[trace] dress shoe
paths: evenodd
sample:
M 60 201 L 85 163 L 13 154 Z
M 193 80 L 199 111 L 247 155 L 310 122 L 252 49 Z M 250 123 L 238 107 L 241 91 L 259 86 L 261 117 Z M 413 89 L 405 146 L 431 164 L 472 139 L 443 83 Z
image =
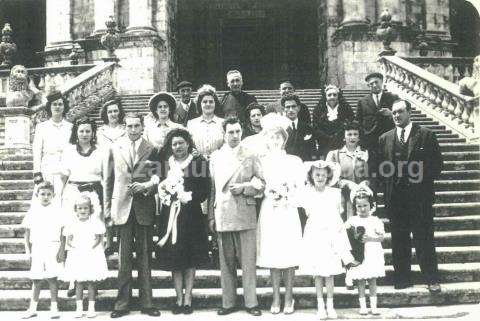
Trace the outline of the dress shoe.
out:
M 107 257 L 114 254 L 114 250 L 113 247 L 107 247 L 104 249 L 104 253 L 106 257 Z
M 276 306 L 272 305 L 270 309 L 271 314 L 279 314 L 280 312 L 280 306 Z
M 290 306 L 287 306 L 285 303 L 284 310 L 284 314 L 292 314 L 294 313 L 294 309 L 295 301 L 293 298 Z
M 144 308 L 146 309 L 141 309 L 141 314 L 145 314 L 149 316 L 156 317 L 160 316 L 160 311 L 154 308 Z
M 258 306 L 250 308 L 246 308 L 246 312 L 253 316 L 261 316 L 262 314 L 262 313 Z
M 397 282 L 399 283 L 395 283 L 394 288 L 398 290 L 413 287 L 413 284 L 410 282 Z
M 436 294 L 441 292 L 441 288 L 440 284 L 436 283 L 431 283 L 433 284 L 429 284 L 428 287 L 429 292 L 433 294 Z
M 191 305 L 185 305 L 183 310 L 183 314 L 191 314 L 193 313 L 193 309 Z
M 237 308 L 235 307 L 227 308 L 223 308 L 223 307 L 218 310 L 217 311 L 217 315 L 226 315 L 236 312 Z
M 172 314 L 177 315 L 183 313 L 183 311 L 184 307 L 180 305 L 176 304 L 174 304 L 171 310 Z
M 129 314 L 129 311 L 127 310 L 115 310 L 111 312 L 110 317 L 113 318 L 119 318 Z
M 69 289 L 67 292 L 67 296 L 70 297 L 74 297 L 76 295 L 76 291 L 74 287 L 73 289 Z

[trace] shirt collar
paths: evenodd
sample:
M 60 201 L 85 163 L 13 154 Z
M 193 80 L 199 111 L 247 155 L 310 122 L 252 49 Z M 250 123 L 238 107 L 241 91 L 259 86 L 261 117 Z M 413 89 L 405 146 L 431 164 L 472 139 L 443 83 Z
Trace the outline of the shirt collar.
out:
M 187 104 L 185 104 L 181 99 L 180 101 L 182 108 L 186 111 L 188 111 L 190 107 L 191 102 L 191 98 Z
M 208 121 L 202 116 L 201 117 L 200 123 L 201 122 L 203 122 L 208 124 L 212 123 L 216 123 L 217 121 L 217 117 L 214 115 L 212 119 Z
M 59 122 L 55 122 L 51 119 L 49 119 L 49 120 L 53 126 L 57 127 L 58 128 L 63 127 L 66 123 L 67 122 L 63 119 Z
M 167 119 L 167 120 L 163 125 L 158 121 L 160 120 L 157 120 L 155 121 L 156 125 L 156 127 L 171 127 L 172 123 L 173 122 L 169 119 Z
M 142 137 L 139 137 L 138 139 L 134 141 L 135 150 L 138 151 L 140 145 L 142 141 Z M 132 142 L 129 138 L 130 145 L 132 145 Z
M 407 140 L 410 134 L 412 127 L 412 122 L 411 122 L 406 126 L 404 127 L 405 131 L 404 137 L 404 141 L 408 141 Z M 396 127 L 397 135 L 400 140 L 402 129 L 401 127 Z
M 298 116 L 294 121 L 290 120 L 289 119 L 290 123 L 290 127 L 292 122 L 295 124 L 295 128 L 298 129 Z

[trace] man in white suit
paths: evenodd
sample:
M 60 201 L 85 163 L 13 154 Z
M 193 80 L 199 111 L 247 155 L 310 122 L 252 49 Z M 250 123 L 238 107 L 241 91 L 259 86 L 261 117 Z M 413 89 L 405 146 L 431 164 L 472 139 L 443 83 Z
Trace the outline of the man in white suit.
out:
M 111 318 L 119 318 L 129 313 L 129 307 L 132 289 L 132 271 L 133 259 L 132 255 L 135 247 L 138 274 L 139 294 L 141 313 L 151 316 L 159 316 L 160 312 L 153 307 L 151 281 L 151 261 L 153 229 L 156 205 L 154 196 L 157 184 L 151 178 L 151 167 L 149 162 L 156 153 L 154 147 L 142 137 L 143 127 L 143 119 L 141 115 L 134 113 L 128 113 L 125 117 L 127 136 L 120 138 L 112 147 L 109 158 L 109 168 L 106 181 L 105 213 L 106 217 L 110 217 L 113 223 L 118 228 L 119 242 L 119 256 L 118 293 L 114 308 L 111 314 Z
M 217 311 L 217 315 L 226 315 L 236 311 L 236 284 L 237 277 L 236 257 L 240 263 L 242 270 L 242 279 L 246 311 L 252 315 L 261 316 L 261 311 L 258 307 L 256 291 L 256 202 L 254 196 L 263 192 L 262 175 L 258 159 L 239 144 L 243 133 L 238 118 L 229 118 L 223 123 L 226 144 L 220 149 L 214 152 L 211 156 L 210 168 L 214 187 L 214 194 L 212 198 L 214 210 L 209 212 L 209 226 L 212 231 L 217 231 L 221 274 L 222 298 L 222 307 Z

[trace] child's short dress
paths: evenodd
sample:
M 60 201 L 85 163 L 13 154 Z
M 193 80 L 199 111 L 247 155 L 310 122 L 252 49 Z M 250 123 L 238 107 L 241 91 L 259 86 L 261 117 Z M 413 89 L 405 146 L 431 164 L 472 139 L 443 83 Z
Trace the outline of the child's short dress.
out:
M 309 185 L 302 194 L 303 206 L 308 217 L 304 231 L 302 251 L 303 253 L 303 259 L 299 269 L 303 272 L 310 275 L 326 277 L 346 273 L 342 263 L 342 259 L 350 255 L 350 245 L 348 241 L 348 237 L 341 218 L 341 191 L 337 188 L 326 187 L 322 193 L 317 191 Z
M 74 247 L 69 247 L 64 272 L 61 278 L 66 281 L 77 281 L 81 282 L 90 281 L 98 281 L 106 279 L 108 275 L 108 269 L 103 246 L 101 241 L 95 248 L 92 248 L 95 242 L 95 236 L 105 234 L 105 225 L 97 218 L 91 216 L 87 221 L 81 221 L 75 217 L 65 226 L 64 233 L 67 239 L 69 235 L 73 235 L 72 246 Z
M 63 267 L 62 263 L 57 263 L 57 255 L 60 245 L 61 230 L 63 225 L 63 216 L 57 203 L 52 203 L 46 207 L 37 202 L 33 202 L 30 209 L 25 216 L 22 223 L 23 227 L 30 230 L 30 241 L 32 244 L 30 279 L 34 280 L 38 280 L 57 277 L 61 274 Z
M 365 279 L 383 277 L 385 276 L 385 266 L 384 253 L 381 242 L 365 242 L 364 259 L 360 265 L 352 268 L 347 271 L 347 277 L 353 280 Z M 378 236 L 378 234 L 384 234 L 384 226 L 382 221 L 375 216 L 361 217 L 357 215 L 349 218 L 345 224 L 348 229 L 351 226 L 357 227 L 362 225 L 365 229 L 365 235 L 374 236 Z

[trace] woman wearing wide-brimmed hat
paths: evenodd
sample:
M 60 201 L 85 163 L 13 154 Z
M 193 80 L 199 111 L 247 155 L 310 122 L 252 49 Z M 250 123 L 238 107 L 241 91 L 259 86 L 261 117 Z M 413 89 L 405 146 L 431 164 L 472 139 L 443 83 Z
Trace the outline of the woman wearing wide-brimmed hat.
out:
M 149 99 L 148 106 L 153 118 L 151 121 L 145 123 L 144 138 L 156 147 L 161 148 L 163 147 L 166 136 L 173 128 L 183 128 L 183 126 L 174 122 L 172 119 L 176 109 L 176 100 L 171 94 L 164 92 L 160 92 L 155 94 Z

